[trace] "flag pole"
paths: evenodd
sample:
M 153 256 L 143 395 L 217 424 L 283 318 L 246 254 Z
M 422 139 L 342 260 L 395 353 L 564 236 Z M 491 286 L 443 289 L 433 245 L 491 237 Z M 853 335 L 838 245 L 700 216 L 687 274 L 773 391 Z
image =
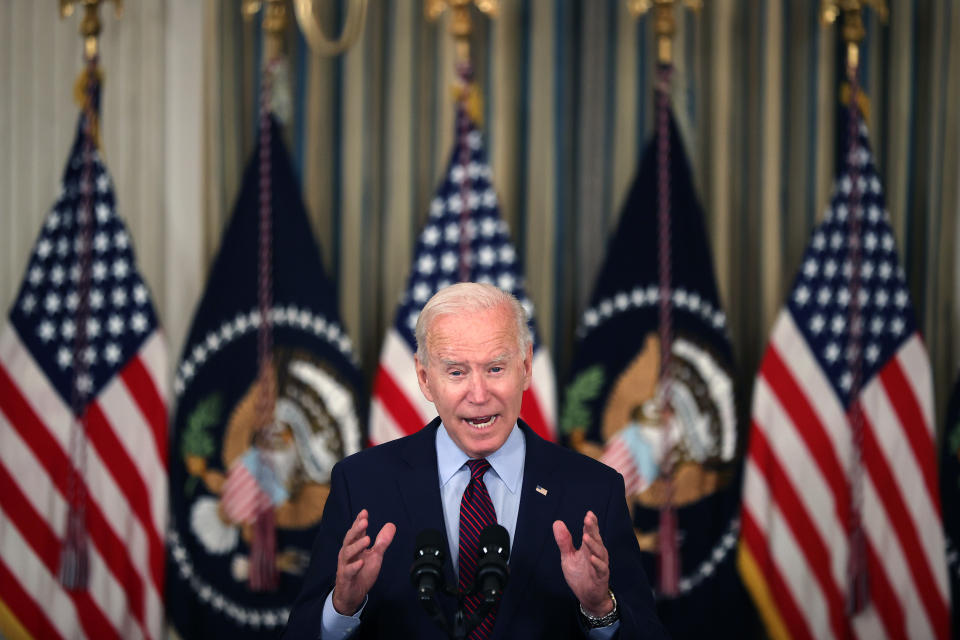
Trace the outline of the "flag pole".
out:
M 850 515 L 846 524 L 849 547 L 847 567 L 847 611 L 852 617 L 863 611 L 869 603 L 869 580 L 866 542 L 862 518 L 863 498 L 863 460 L 864 418 L 859 398 L 863 380 L 863 322 L 860 296 L 862 285 L 861 223 L 863 218 L 862 195 L 860 184 L 860 110 L 858 106 L 859 90 L 858 76 L 860 45 L 866 35 L 861 16 L 863 7 L 872 5 L 883 21 L 888 17 L 885 0 L 824 0 L 822 7 L 822 18 L 825 24 L 831 24 L 842 15 L 841 35 L 846 45 L 846 73 L 849 84 L 847 164 L 850 168 L 850 185 L 847 201 L 847 225 L 850 272 L 849 339 L 846 354 L 851 373 L 848 412 L 851 434 L 850 474 L 849 483 Z
M 267 66 L 272 61 L 282 56 L 284 49 L 284 36 L 289 23 L 289 11 L 286 3 L 282 0 L 243 0 L 241 7 L 241 12 L 245 20 L 252 20 L 257 13 L 263 12 L 262 29 L 265 36 L 263 58 Z
M 471 4 L 475 4 L 478 10 L 492 18 L 497 16 L 499 9 L 498 0 L 425 0 L 425 12 L 429 21 L 436 22 L 448 6 L 451 12 L 449 30 L 455 44 L 455 64 L 459 85 L 453 89 L 457 106 L 458 158 L 464 173 L 460 185 L 460 195 L 461 205 L 459 231 L 460 242 L 458 279 L 462 282 L 469 281 L 472 263 L 471 240 L 468 224 L 472 214 L 470 203 L 472 180 L 469 174 L 471 151 L 468 137 L 472 122 L 479 127 L 482 117 L 481 96 L 474 80 L 470 54 L 470 39 L 473 33 L 471 13 Z
M 627 0 L 628 9 L 636 18 L 651 12 L 657 45 L 657 76 L 655 90 L 657 154 L 657 216 L 659 233 L 658 242 L 660 370 L 657 392 L 657 409 L 660 426 L 668 430 L 676 428 L 670 403 L 671 361 L 673 334 L 672 322 L 671 229 L 671 161 L 669 112 L 670 108 L 670 86 L 673 69 L 673 42 L 676 32 L 676 0 Z M 658 591 L 662 597 L 672 598 L 679 595 L 680 562 L 677 515 L 674 503 L 673 475 L 675 462 L 673 454 L 668 452 L 662 464 L 663 499 L 660 507 L 658 541 Z M 702 7 L 701 0 L 684 0 L 684 6 L 698 13 Z
M 499 12 L 499 0 L 424 0 L 424 9 L 428 20 L 435 23 L 448 7 L 451 13 L 449 29 L 450 35 L 454 38 L 457 63 L 470 63 L 470 38 L 473 32 L 472 20 L 470 11 L 472 3 L 481 13 L 495 19 Z
M 88 85 L 95 81 L 97 85 L 95 103 L 92 110 L 85 109 L 88 120 L 86 124 L 95 146 L 99 147 L 99 87 L 102 83 L 99 70 L 99 38 L 102 31 L 102 24 L 99 14 L 99 7 L 108 0 L 59 0 L 59 11 L 61 19 L 71 17 L 79 6 L 84 10 L 78 30 L 83 40 L 83 59 L 86 65 L 77 80 L 74 89 L 75 101 L 84 108 L 88 95 Z M 123 0 L 113 0 L 115 7 L 115 15 L 117 19 L 122 18 L 124 7 Z
M 84 14 L 80 24 L 79 30 L 84 42 L 84 60 L 96 59 L 99 54 L 99 36 L 102 30 L 102 25 L 99 15 L 99 7 L 108 0 L 60 0 L 60 14 L 62 19 L 72 16 L 76 7 L 81 6 L 84 10 Z M 123 0 L 113 0 L 115 7 L 115 14 L 118 19 L 123 15 Z

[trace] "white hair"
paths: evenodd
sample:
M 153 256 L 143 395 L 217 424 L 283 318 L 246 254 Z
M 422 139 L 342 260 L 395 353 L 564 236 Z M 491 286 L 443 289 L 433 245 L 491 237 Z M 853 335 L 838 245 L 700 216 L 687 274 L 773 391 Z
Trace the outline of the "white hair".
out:
M 514 319 L 515 331 L 521 356 L 525 355 L 533 340 L 529 329 L 526 311 L 515 296 L 493 285 L 473 282 L 462 282 L 441 289 L 428 300 L 418 316 L 415 331 L 417 347 L 417 356 L 421 363 L 425 363 L 428 356 L 427 341 L 427 334 L 431 325 L 436 318 L 445 315 L 492 310 L 505 305 Z

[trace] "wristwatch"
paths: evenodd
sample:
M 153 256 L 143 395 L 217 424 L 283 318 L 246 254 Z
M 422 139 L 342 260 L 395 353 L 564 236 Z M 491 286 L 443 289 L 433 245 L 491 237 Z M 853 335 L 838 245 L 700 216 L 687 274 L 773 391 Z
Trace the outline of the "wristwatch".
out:
M 597 617 L 589 614 L 585 611 L 581 602 L 580 607 L 580 611 L 590 629 L 609 626 L 619 619 L 619 612 L 617 602 L 613 592 L 608 589 L 609 595 L 613 603 L 613 609 L 605 615 Z

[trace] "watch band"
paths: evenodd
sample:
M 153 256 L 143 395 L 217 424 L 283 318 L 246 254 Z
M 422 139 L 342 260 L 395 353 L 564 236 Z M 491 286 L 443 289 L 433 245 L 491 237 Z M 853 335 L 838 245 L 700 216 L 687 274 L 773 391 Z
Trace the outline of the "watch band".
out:
M 609 626 L 619 619 L 619 612 L 616 598 L 612 590 L 608 589 L 608 593 L 613 603 L 613 610 L 602 616 L 592 616 L 585 611 L 581 602 L 580 607 L 580 611 L 586 622 L 589 628 L 599 628 Z

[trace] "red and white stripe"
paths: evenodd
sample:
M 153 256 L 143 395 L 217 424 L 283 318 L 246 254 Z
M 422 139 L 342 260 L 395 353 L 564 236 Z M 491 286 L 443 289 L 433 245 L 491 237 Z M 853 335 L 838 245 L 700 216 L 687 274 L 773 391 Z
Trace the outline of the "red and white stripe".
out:
M 167 418 L 165 390 L 166 354 L 161 334 L 154 333 L 89 407 L 87 459 L 84 479 L 88 493 L 87 524 L 90 571 L 88 588 L 78 593 L 64 591 L 56 577 L 68 506 L 66 500 L 71 412 L 34 361 L 11 325 L 0 336 L 0 598 L 33 637 L 158 638 L 162 635 L 164 615 L 163 596 L 165 556 L 163 539 L 167 516 Z
M 269 496 L 259 486 L 257 480 L 244 463 L 242 458 L 234 463 L 229 472 L 225 483 L 221 504 L 225 513 L 232 521 L 240 523 L 253 523 L 259 514 L 273 507 Z
M 414 355 L 408 344 L 394 328 L 390 328 L 385 339 L 375 380 L 371 404 L 369 437 L 372 444 L 379 444 L 414 433 L 420 429 L 437 415 L 434 405 L 425 398 L 420 390 L 416 377 Z M 542 348 L 534 352 L 532 367 L 532 380 L 530 388 L 524 393 L 520 417 L 538 434 L 551 441 L 556 440 L 556 396 L 553 367 L 547 351 Z
M 764 585 L 747 584 L 751 590 L 768 592 L 773 610 L 761 612 L 776 617 L 790 637 L 799 638 L 900 638 L 948 638 L 950 632 L 948 583 L 936 474 L 930 365 L 920 337 L 914 334 L 863 389 L 859 399 L 864 417 L 862 518 L 866 536 L 870 597 L 868 608 L 851 620 L 846 612 L 848 540 L 846 530 L 850 506 L 848 483 L 851 430 L 843 408 L 788 311 L 781 312 L 757 378 L 743 492 L 742 544 L 758 565 Z
M 630 496 L 641 491 L 647 484 L 639 472 L 634 457 L 621 432 L 616 435 L 609 441 L 604 449 L 601 461 L 615 470 L 623 476 L 626 495 Z

